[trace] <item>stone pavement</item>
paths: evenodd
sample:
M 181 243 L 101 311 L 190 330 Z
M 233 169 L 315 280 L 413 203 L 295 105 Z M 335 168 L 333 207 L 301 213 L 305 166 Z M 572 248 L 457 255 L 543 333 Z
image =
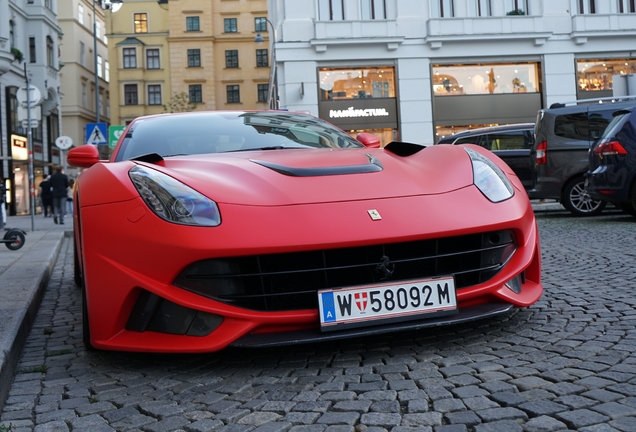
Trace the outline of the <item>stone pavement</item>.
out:
M 1 411 L 12 383 L 15 370 L 27 337 L 32 326 L 46 287 L 50 278 L 65 237 L 72 237 L 73 219 L 67 215 L 64 225 L 55 225 L 52 218 L 45 218 L 41 215 L 36 215 L 33 219 L 29 216 L 9 216 L 6 228 L 20 228 L 27 232 L 25 245 L 19 251 L 12 251 L 0 244 L 0 328 L 0 411 Z M 553 201 L 542 203 L 534 200 L 533 205 L 536 213 L 564 211 L 561 205 Z
M 0 243 L 0 406 L 2 406 L 14 376 L 14 370 L 21 353 L 25 341 L 39 307 L 43 292 L 48 283 L 65 235 L 72 236 L 73 224 L 72 217 L 66 217 L 64 225 L 55 225 L 52 218 L 45 218 L 41 215 L 35 215 L 32 220 L 30 216 L 9 216 L 5 228 L 22 228 L 27 234 L 24 246 L 15 252 L 10 250 Z M 5 232 L 0 232 L 3 237 Z

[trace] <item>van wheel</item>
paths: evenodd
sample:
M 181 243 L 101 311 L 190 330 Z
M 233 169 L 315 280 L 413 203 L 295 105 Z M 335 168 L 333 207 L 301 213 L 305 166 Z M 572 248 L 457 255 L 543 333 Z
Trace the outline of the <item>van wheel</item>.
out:
M 585 189 L 584 186 L 584 177 L 577 177 L 568 183 L 565 188 L 563 193 L 562 202 L 563 206 L 575 216 L 593 216 L 598 215 L 602 212 L 606 205 L 606 202 L 592 199 Z

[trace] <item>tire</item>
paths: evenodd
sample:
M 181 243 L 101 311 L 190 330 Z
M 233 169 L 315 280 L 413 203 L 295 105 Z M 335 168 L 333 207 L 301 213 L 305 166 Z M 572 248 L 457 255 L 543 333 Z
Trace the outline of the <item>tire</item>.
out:
M 5 241 L 9 240 L 11 242 L 6 242 L 4 243 L 7 248 L 14 251 L 20 249 L 24 245 L 25 241 L 25 235 L 21 231 L 15 230 L 10 230 L 5 234 L 4 239 Z
M 616 205 L 624 212 L 632 216 L 636 216 L 636 209 L 633 204 L 629 203 L 620 203 Z
M 74 242 L 74 282 L 76 286 L 81 288 L 84 285 L 83 280 L 83 276 L 81 271 L 81 267 L 79 262 L 79 258 L 77 246 Z
M 562 201 L 563 206 L 575 216 L 594 216 L 598 215 L 602 212 L 606 205 L 606 201 L 593 200 L 585 190 L 583 177 L 577 177 L 567 184 L 563 192 Z
M 84 287 L 82 290 L 82 333 L 83 343 L 86 351 L 96 351 L 91 342 L 91 335 L 89 322 L 88 315 L 88 310 L 86 298 L 86 290 Z

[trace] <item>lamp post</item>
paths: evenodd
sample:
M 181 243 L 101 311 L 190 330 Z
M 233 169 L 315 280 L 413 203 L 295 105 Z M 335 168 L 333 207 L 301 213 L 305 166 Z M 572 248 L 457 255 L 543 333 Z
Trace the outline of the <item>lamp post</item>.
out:
M 279 100 L 278 98 L 277 77 L 275 48 L 276 36 L 276 31 L 274 26 L 268 18 L 265 18 L 272 31 L 272 36 L 270 39 L 271 55 L 270 73 L 268 87 L 268 109 L 278 109 Z M 264 39 L 260 32 L 258 32 L 254 40 L 258 44 L 262 43 Z

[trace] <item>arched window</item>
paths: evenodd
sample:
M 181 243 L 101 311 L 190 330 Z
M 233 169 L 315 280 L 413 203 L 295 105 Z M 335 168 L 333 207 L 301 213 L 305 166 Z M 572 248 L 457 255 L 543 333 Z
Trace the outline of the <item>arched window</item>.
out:
M 52 38 L 49 36 L 46 37 L 47 55 L 47 65 L 53 67 L 54 65 L 54 46 Z

